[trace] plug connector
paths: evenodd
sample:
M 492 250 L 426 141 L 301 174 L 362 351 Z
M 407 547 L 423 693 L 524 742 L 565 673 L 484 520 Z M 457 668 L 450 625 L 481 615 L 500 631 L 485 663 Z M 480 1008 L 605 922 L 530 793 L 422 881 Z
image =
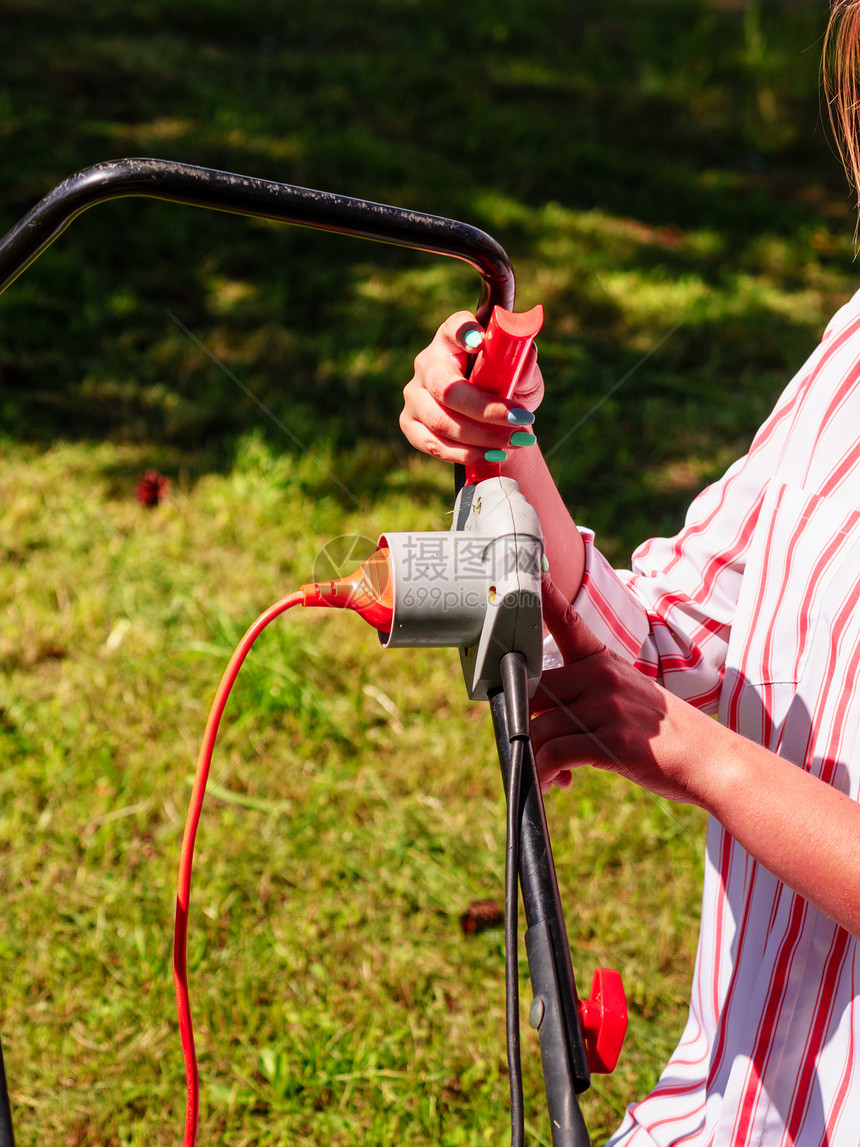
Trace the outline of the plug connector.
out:
M 376 551 L 350 574 L 342 578 L 306 584 L 300 589 L 303 605 L 353 610 L 377 630 L 385 648 L 459 647 L 469 697 L 483 700 L 502 685 L 499 664 L 506 652 L 517 651 L 525 658 L 528 694 L 533 693 L 540 676 L 542 661 L 540 575 L 543 544 L 539 519 L 512 478 L 495 478 L 460 490 L 451 530 L 408 533 L 387 533 L 379 538 Z
M 382 634 L 387 635 L 391 632 L 394 609 L 394 591 L 388 546 L 381 546 L 351 573 L 338 579 L 301 585 L 303 605 L 340 609 L 349 609 L 355 612 Z

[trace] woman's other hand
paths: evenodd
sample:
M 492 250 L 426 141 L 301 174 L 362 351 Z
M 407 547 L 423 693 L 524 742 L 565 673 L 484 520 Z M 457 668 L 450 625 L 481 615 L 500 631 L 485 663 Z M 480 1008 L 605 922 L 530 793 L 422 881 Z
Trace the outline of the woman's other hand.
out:
M 586 765 L 618 772 L 660 796 L 682 802 L 704 804 L 722 741 L 735 736 L 681 699 L 669 693 L 601 643 L 547 575 L 543 575 L 543 620 L 555 639 L 564 662 L 563 668 L 545 671 L 532 701 L 532 733 L 542 790 L 570 785 L 571 770 Z

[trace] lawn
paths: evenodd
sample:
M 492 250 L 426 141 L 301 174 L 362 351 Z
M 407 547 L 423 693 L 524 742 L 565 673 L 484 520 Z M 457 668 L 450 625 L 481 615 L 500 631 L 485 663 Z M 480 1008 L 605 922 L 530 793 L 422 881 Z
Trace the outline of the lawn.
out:
M 413 454 L 397 431 L 400 394 L 415 355 L 449 311 L 475 303 L 479 284 L 469 268 L 414 252 L 134 198 L 84 214 L 0 299 L 0 883 L 0 1021 L 18 1145 L 163 1145 L 181 1140 L 185 1083 L 171 985 L 172 907 L 181 828 L 207 708 L 235 642 L 264 607 L 310 578 L 332 540 L 448 525 L 453 493 L 448 468 Z M 676 529 L 692 495 L 736 457 L 854 284 L 853 207 L 817 99 L 823 5 L 622 0 L 608 7 L 575 0 L 478 0 L 467 12 L 437 0 L 334 0 L 323 6 L 225 0 L 0 1 L 6 56 L 0 78 L 0 232 L 70 172 L 119 155 L 156 155 L 457 217 L 491 232 L 513 257 L 520 309 L 542 301 L 548 318 L 539 349 L 548 389 L 537 429 L 565 498 L 620 564 L 642 538 Z M 487 707 L 468 703 L 453 651 L 385 651 L 358 617 L 292 612 L 268 629 L 240 677 L 218 748 L 198 847 L 189 958 L 202 1082 L 201 1144 L 504 1144 L 508 1139 L 501 931 L 464 934 L 459 919 L 474 901 L 501 900 L 505 816 Z M 596 1145 L 655 1080 L 684 1023 L 699 904 L 704 822 L 698 811 L 654 800 L 613 776 L 585 774 L 546 801 L 575 968 L 582 990 L 599 964 L 623 971 L 632 1019 L 617 1073 L 597 1080 L 582 1104 Z M 536 1044 L 523 1024 L 529 1142 L 550 1144 Z M 134 494 L 144 471 L 156 470 L 171 483 L 157 507 L 143 507 Z M 523 1016 L 530 998 L 522 953 Z

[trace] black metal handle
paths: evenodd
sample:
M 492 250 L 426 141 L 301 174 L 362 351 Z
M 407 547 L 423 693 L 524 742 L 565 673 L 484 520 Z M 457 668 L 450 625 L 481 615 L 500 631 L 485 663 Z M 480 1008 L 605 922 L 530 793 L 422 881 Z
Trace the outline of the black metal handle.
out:
M 480 321 L 485 322 L 495 304 L 513 310 L 515 283 L 510 261 L 501 246 L 485 232 L 462 222 L 393 206 L 202 167 L 154 158 L 128 158 L 100 163 L 76 173 L 57 185 L 0 241 L 0 293 L 15 280 L 80 213 L 96 204 L 123 197 L 142 196 L 351 235 L 455 258 L 472 265 L 482 277 L 483 289 L 478 307 Z

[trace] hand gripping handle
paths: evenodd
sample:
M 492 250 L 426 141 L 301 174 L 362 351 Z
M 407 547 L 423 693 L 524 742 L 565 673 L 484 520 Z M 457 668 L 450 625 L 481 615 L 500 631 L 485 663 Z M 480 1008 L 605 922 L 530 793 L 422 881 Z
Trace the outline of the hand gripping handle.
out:
M 544 318 L 543 306 L 538 305 L 526 312 L 514 313 L 495 305 L 486 329 L 482 346 L 470 376 L 470 382 L 505 399 L 512 396 L 528 359 L 534 340 L 542 326 Z M 488 478 L 501 476 L 499 463 L 488 463 L 466 468 L 466 484 L 471 485 Z

